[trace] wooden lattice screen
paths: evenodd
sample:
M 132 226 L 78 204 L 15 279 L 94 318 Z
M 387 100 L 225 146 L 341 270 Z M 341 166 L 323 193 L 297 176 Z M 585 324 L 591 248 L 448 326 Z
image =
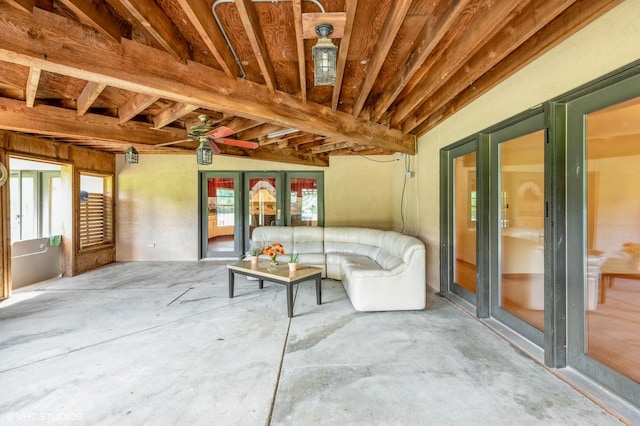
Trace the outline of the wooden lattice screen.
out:
M 80 232 L 80 247 L 85 248 L 94 245 L 112 242 L 111 205 L 108 197 L 100 193 L 88 193 L 87 197 L 81 201 L 80 206 L 79 228 Z

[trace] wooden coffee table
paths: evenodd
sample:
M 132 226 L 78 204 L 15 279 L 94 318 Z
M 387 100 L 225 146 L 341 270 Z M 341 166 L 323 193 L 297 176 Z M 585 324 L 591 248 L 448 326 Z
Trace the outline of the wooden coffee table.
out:
M 321 305 L 321 279 L 322 269 L 303 265 L 299 265 L 297 271 L 291 273 L 287 264 L 281 264 L 276 267 L 271 267 L 269 261 L 253 264 L 249 261 L 240 261 L 236 263 L 227 265 L 229 274 L 229 298 L 234 298 L 234 275 L 238 274 L 256 278 L 258 279 L 259 288 L 263 289 L 263 281 L 267 281 L 285 285 L 287 290 L 287 306 L 289 319 L 293 316 L 293 285 L 297 284 L 304 281 L 315 280 L 317 305 Z

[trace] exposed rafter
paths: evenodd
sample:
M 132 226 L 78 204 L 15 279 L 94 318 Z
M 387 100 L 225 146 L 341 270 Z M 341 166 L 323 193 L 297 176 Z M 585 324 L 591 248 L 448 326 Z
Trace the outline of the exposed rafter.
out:
M 267 87 L 272 91 L 276 91 L 276 79 L 273 67 L 262 32 L 260 29 L 260 25 L 252 0 L 235 0 L 235 4 L 237 8 L 243 25 L 259 65 Z
M 223 154 L 323 166 L 332 155 L 415 153 L 416 138 L 618 3 L 623 0 L 400 0 L 355 0 L 319 3 L 315 0 L 291 0 L 291 6 L 279 2 L 240 0 L 215 0 L 229 5 L 212 10 L 211 0 L 0 0 L 0 100 L 9 102 L 0 118 L 0 129 L 17 130 L 99 150 L 122 152 L 122 145 L 135 145 L 140 152 L 192 152 L 200 143 L 186 136 L 191 122 L 202 114 L 210 116 L 210 126 L 229 126 L 235 134 L 227 139 L 251 142 L 243 147 L 224 147 Z M 329 22 L 335 27 L 330 37 L 339 48 L 335 86 L 313 86 L 311 51 L 317 37 L 315 25 Z M 268 139 L 269 134 L 284 130 L 288 134 Z
M 180 63 L 152 48 L 126 40 L 122 41 L 122 47 L 104 39 L 100 50 L 96 51 L 87 40 L 95 41 L 95 35 L 88 35 L 85 28 L 67 19 L 42 11 L 37 10 L 32 17 L 17 12 L 2 14 L 0 21 L 0 59 L 25 65 L 40 67 L 52 72 L 92 81 L 103 81 L 110 85 L 156 97 L 232 113 L 252 119 L 263 120 L 327 136 L 335 136 L 358 143 L 370 144 L 394 151 L 414 154 L 415 150 L 414 138 L 399 131 L 357 120 L 345 113 L 335 112 L 328 108 L 315 104 L 303 103 L 296 97 L 279 92 L 272 92 L 263 86 L 244 80 L 231 79 L 221 72 L 194 62 Z M 16 28 L 33 26 L 34 20 L 45 36 L 35 40 Z M 69 38 L 69 33 L 77 43 L 62 46 L 56 40 Z M 215 77 L 217 84 L 211 86 L 210 81 Z M 158 74 L 157 69 L 163 70 L 162 74 Z
M 395 2 L 391 9 L 380 34 L 382 42 L 376 45 L 376 49 L 370 62 L 363 82 L 361 86 L 360 91 L 354 102 L 352 109 L 352 114 L 357 117 L 360 113 L 389 52 L 394 41 L 394 35 L 398 32 L 411 5 L 412 0 L 400 0 Z

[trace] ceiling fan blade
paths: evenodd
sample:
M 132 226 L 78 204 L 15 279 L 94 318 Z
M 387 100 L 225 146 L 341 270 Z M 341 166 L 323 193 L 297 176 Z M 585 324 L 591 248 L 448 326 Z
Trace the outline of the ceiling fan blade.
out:
M 221 126 L 217 128 L 210 131 L 206 133 L 206 135 L 215 139 L 222 138 L 229 136 L 235 133 L 235 131 L 228 127 L 224 126 Z
M 220 154 L 221 152 L 220 148 L 219 148 L 213 140 L 210 140 L 210 146 L 212 150 L 214 155 Z
M 216 137 L 215 142 L 219 143 L 223 143 L 227 145 L 235 146 L 245 148 L 251 149 L 255 149 L 259 147 L 259 143 L 255 142 L 246 141 L 226 138 L 217 138 Z

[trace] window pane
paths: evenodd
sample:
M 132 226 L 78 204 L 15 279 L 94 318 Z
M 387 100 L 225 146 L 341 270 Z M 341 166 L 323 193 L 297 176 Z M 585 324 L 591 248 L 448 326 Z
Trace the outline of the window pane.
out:
M 454 189 L 455 193 L 454 220 L 455 232 L 454 255 L 455 260 L 454 269 L 454 282 L 469 291 L 475 293 L 476 289 L 476 240 L 477 236 L 476 231 L 477 226 L 476 217 L 476 152 L 459 157 L 454 160 Z
M 500 164 L 500 209 L 501 261 L 500 304 L 503 309 L 541 330 L 544 328 L 544 160 L 545 132 L 542 130 L 507 141 L 499 144 Z
M 235 195 L 236 187 L 234 178 L 218 177 L 207 179 L 208 199 L 208 217 L 207 226 L 208 252 L 235 252 L 235 247 L 234 237 L 235 231 Z
M 585 284 L 585 305 L 587 324 L 586 330 L 587 354 L 633 380 L 640 382 L 640 305 L 640 184 L 640 141 L 637 130 L 640 114 L 640 98 L 586 115 L 587 181 L 586 223 Z
M 317 226 L 318 218 L 318 200 L 317 179 L 313 178 L 292 178 L 290 190 L 290 208 L 291 226 Z
M 276 177 L 249 178 L 249 217 L 250 235 L 255 227 L 264 226 L 276 226 L 276 207 L 278 194 L 276 194 Z

